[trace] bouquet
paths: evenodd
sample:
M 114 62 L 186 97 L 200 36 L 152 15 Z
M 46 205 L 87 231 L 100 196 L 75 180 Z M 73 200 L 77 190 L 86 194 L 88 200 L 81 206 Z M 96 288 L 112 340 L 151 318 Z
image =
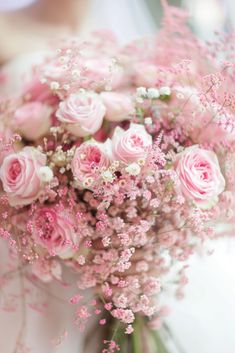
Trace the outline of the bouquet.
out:
M 76 276 L 77 290 L 69 301 L 74 307 L 74 322 L 83 331 L 90 319 L 95 321 L 102 334 L 97 352 L 166 353 L 167 349 L 158 330 L 164 321 L 166 310 L 164 306 L 164 291 L 169 285 L 180 298 L 188 280 L 185 273 L 188 258 L 200 247 L 207 249 L 207 242 L 224 232 L 228 234 L 233 231 L 235 138 L 234 49 L 229 36 L 218 38 L 217 43 L 203 43 L 196 38 L 187 25 L 187 14 L 165 4 L 165 14 L 162 27 L 157 36 L 133 42 L 123 47 L 119 45 L 113 35 L 104 31 L 96 32 L 86 43 L 73 39 L 64 41 L 56 52 L 48 56 L 42 64 L 34 68 L 32 81 L 25 83 L 21 95 L 1 101 L 1 148 L 0 163 L 1 197 L 1 220 L 0 235 L 8 242 L 11 262 L 8 272 L 0 274 L 2 291 L 16 272 L 20 277 L 25 305 L 30 294 L 24 289 L 27 281 L 37 287 L 54 280 L 63 285 L 65 268 Z M 22 334 L 18 341 L 18 347 L 24 347 Z

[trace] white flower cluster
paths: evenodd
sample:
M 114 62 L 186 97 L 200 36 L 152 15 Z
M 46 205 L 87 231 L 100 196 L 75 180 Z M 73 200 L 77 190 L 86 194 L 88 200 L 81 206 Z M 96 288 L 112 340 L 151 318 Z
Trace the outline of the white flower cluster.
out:
M 171 91 L 170 87 L 166 86 L 164 86 L 159 88 L 152 88 L 138 87 L 136 91 L 137 99 L 137 101 L 141 102 L 144 99 L 149 99 L 151 100 L 160 98 L 162 96 L 169 96 L 171 95 Z

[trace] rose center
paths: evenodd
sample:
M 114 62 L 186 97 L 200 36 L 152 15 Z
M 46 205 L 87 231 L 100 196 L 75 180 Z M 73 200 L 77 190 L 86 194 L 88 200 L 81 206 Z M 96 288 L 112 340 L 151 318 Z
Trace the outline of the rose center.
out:
M 101 154 L 99 150 L 100 149 L 95 148 L 91 148 L 87 154 L 86 159 L 87 163 L 90 165 L 99 165 L 99 164 L 101 160 Z
M 130 139 L 131 145 L 133 147 L 138 147 L 143 148 L 144 144 L 143 143 L 142 137 L 141 139 L 138 135 L 133 134 L 135 135 L 132 135 Z
M 21 172 L 21 166 L 18 160 L 15 160 L 11 165 L 9 172 L 9 173 L 11 180 L 16 180 L 16 179 L 19 175 Z
M 211 170 L 208 164 L 208 163 L 205 162 L 201 162 L 196 166 L 200 176 L 200 179 L 204 181 L 209 181 L 211 178 Z

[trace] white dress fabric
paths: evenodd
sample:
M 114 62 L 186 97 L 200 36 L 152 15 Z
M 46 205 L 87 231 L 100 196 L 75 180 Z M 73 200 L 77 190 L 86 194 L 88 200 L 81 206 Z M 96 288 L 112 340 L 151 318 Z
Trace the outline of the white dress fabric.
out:
M 166 299 L 171 308 L 171 313 L 167 319 L 167 322 L 180 345 L 183 349 L 181 353 L 235 353 L 235 338 L 234 331 L 235 309 L 234 301 L 235 299 L 235 236 L 231 238 L 222 238 L 214 241 L 212 244 L 214 251 L 212 255 L 194 255 L 189 262 L 190 266 L 186 273 L 189 279 L 189 283 L 185 289 L 185 298 L 182 300 L 177 300 L 171 296 Z

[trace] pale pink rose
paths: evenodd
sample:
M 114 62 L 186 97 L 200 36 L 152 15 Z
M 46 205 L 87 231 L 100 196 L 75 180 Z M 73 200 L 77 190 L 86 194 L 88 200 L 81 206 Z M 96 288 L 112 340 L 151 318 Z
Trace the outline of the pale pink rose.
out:
M 51 118 L 50 120 L 52 110 L 49 106 L 44 104 L 40 102 L 31 102 L 25 104 L 17 109 L 15 112 L 13 119 L 14 128 L 25 138 L 29 140 L 35 140 L 40 138 L 47 134 L 50 128 L 51 122 Z
M 217 156 L 213 151 L 206 150 L 195 145 L 187 148 L 176 157 L 175 168 L 180 180 L 183 194 L 187 198 L 195 202 L 200 208 L 208 208 L 214 205 L 218 199 L 218 195 L 224 191 L 225 187 L 225 180 L 221 172 Z
M 101 95 L 102 100 L 106 108 L 106 112 L 105 119 L 109 121 L 119 122 L 124 120 L 128 120 L 135 110 L 133 102 L 129 96 L 123 93 L 109 92 L 102 92 Z
M 77 251 L 78 243 L 78 236 L 75 231 L 74 226 L 75 223 L 72 216 L 70 212 L 63 208 L 53 206 L 49 207 L 42 207 L 36 211 L 33 217 L 33 236 L 36 243 L 48 251 L 52 255 L 57 255 L 63 258 L 68 258 L 72 256 Z
M 72 171 L 74 176 L 79 183 L 83 184 L 87 178 L 93 178 L 97 176 L 97 172 L 99 172 L 103 169 L 107 169 L 110 163 L 109 152 L 109 140 L 105 143 L 98 143 L 95 141 L 89 141 L 85 142 L 77 148 L 71 164 Z
M 112 138 L 112 152 L 114 160 L 122 161 L 126 163 L 138 161 L 140 159 L 145 157 L 148 151 L 152 144 L 152 139 L 151 135 L 147 133 L 144 126 L 139 124 L 131 124 L 128 130 L 124 130 L 119 127 L 116 128 L 114 134 Z
M 44 84 L 40 82 L 40 80 L 36 77 L 29 82 L 24 86 L 23 91 L 23 95 L 27 100 L 28 101 L 38 101 L 52 106 L 58 103 L 58 98 L 50 89 L 48 85 L 49 84 L 44 83 Z
M 100 96 L 94 93 L 83 93 L 71 94 L 65 101 L 61 102 L 57 111 L 56 115 L 60 122 L 64 123 L 68 131 L 72 134 L 79 137 L 84 136 L 91 135 L 98 131 L 102 125 L 105 114 L 105 107 L 102 102 Z
M 84 60 L 83 67 L 85 79 L 82 83 L 82 87 L 86 88 L 92 86 L 93 89 L 97 91 L 104 87 L 108 86 L 114 89 L 118 88 L 121 84 L 124 78 L 123 72 L 123 68 L 114 63 L 113 60 L 107 57 L 100 57 L 98 58 L 94 57 L 86 58 Z M 94 56 L 97 54 L 94 52 Z
M 65 74 L 64 65 L 66 65 L 66 61 L 63 63 L 59 61 L 61 60 L 56 59 L 45 65 L 43 72 L 43 76 L 50 81 L 63 82 L 65 78 Z M 68 62 L 68 59 L 67 60 Z
M 31 203 L 39 197 L 42 186 L 42 182 L 39 176 L 40 168 L 46 165 L 46 156 L 34 148 L 30 147 L 26 147 L 20 152 L 16 153 L 12 153 L 4 158 L 3 162 L 0 169 L 0 179 L 1 179 L 4 191 L 7 193 L 10 205 L 15 206 L 26 205 Z
M 158 71 L 156 66 L 147 62 L 141 62 L 134 65 L 134 81 L 137 87 L 138 86 L 142 86 L 148 88 L 157 86 L 156 85 L 156 84 L 158 77 Z

